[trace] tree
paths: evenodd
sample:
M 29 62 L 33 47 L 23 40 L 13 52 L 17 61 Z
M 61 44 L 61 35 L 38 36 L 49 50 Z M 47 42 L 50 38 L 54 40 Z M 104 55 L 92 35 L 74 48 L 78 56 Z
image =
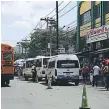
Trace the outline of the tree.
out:
M 29 52 L 28 50 L 29 54 L 28 52 L 28 57 L 36 57 L 38 55 L 49 55 L 48 43 L 50 42 L 50 35 L 51 35 L 50 31 L 49 31 L 46 29 L 40 30 L 42 29 L 39 29 L 35 30 L 35 32 L 31 34 L 31 40 L 28 47 L 29 47 Z M 75 43 L 76 31 L 72 31 L 68 32 L 64 30 L 60 29 L 59 30 L 59 47 L 64 47 L 66 50 L 66 52 L 69 48 L 70 47 L 73 45 L 75 45 Z M 55 53 L 56 49 L 56 42 L 57 44 L 56 35 L 56 30 L 52 30 L 51 43 L 52 41 L 52 52 L 53 56 L 56 52 Z M 24 44 L 23 46 L 25 46 Z M 69 34 L 66 34 L 67 33 Z

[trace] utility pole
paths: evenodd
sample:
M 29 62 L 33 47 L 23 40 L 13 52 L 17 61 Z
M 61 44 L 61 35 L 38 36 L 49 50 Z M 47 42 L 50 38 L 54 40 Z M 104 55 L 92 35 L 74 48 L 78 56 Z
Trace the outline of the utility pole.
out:
M 53 24 L 55 24 L 56 23 L 54 19 L 52 18 L 46 17 L 48 18 L 42 18 L 39 20 L 43 20 L 47 22 L 47 29 L 48 31 L 48 27 L 49 27 L 50 33 L 50 56 L 53 54 L 51 52 L 52 52 L 51 48 L 52 50 L 51 45 L 51 40 L 52 30 Z M 50 26 L 48 26 L 49 25 L 50 23 Z
M 47 22 L 47 28 L 48 30 L 48 25 L 49 17 L 45 18 L 41 18 L 40 20 L 43 20 Z
M 58 49 L 59 45 L 58 47 L 59 42 L 58 37 L 59 36 L 58 29 L 58 1 L 56 1 L 56 23 L 57 21 L 56 26 L 57 39 L 57 55 L 58 53 Z
M 50 32 L 50 57 L 52 54 L 52 46 L 51 42 L 52 30 L 52 26 L 49 26 Z

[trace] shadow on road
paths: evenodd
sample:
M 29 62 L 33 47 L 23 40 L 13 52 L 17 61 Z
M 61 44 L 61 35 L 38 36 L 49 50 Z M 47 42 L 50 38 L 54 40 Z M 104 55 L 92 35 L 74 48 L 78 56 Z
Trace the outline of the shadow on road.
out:
M 14 78 L 20 81 L 25 81 L 25 78 L 21 77 L 20 78 L 18 77 Z
M 109 91 L 109 90 L 105 89 L 105 87 L 99 87 L 98 91 Z
M 63 83 L 58 84 L 60 85 L 51 85 L 54 86 L 76 86 L 74 84 L 68 83 L 69 84 L 65 83 L 67 84 Z M 44 82 L 40 82 L 40 84 L 47 86 L 48 85 Z
M 109 90 L 105 89 L 102 89 L 100 90 L 97 91 L 109 91 Z
M 1 85 L 1 87 L 10 87 L 12 86 L 6 85 Z

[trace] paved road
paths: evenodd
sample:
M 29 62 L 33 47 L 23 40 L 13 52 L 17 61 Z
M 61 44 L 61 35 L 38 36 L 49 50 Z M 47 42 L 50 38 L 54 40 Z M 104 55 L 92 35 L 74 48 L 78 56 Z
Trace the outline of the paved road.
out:
M 21 80 L 14 78 L 16 79 L 12 80 L 10 86 L 12 87 L 2 87 L 1 90 L 1 109 L 79 109 L 79 108 L 81 104 L 82 94 L 82 90 L 83 86 L 82 85 L 76 86 L 72 85 L 64 86 L 53 86 L 53 89 L 46 89 L 47 87 L 43 82 L 41 83 L 33 83 L 30 81 L 21 81 Z M 91 108 L 92 109 L 109 109 L 109 91 L 104 91 L 106 90 L 100 87 L 96 88 L 97 87 L 92 88 L 91 86 L 86 86 L 87 88 L 88 103 Z

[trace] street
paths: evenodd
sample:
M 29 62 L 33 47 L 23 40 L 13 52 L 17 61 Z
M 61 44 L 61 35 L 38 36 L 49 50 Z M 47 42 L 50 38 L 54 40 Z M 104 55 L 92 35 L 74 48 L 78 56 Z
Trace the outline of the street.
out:
M 29 81 L 19 80 L 16 76 L 15 79 L 11 81 L 10 86 L 11 87 L 2 87 L 1 90 L 1 109 L 79 109 L 80 105 L 81 107 L 82 95 L 83 85 L 81 84 L 78 86 L 74 86 L 73 84 L 57 86 L 52 86 L 53 89 L 45 89 L 48 87 L 43 83 L 45 83 L 44 81 L 37 83 L 32 83 L 32 81 Z M 102 87 L 94 87 L 94 88 L 90 85 L 86 85 L 87 90 L 88 104 L 91 109 L 109 109 L 109 91 L 104 91 L 106 90 Z

